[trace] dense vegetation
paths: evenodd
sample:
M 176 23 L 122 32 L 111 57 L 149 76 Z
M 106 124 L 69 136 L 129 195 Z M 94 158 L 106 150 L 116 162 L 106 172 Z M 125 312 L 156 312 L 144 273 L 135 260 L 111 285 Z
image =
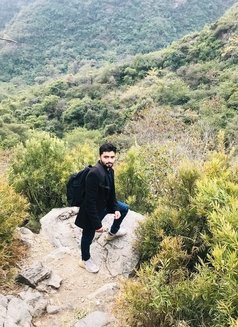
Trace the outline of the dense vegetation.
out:
M 28 210 L 29 206 L 28 200 L 15 191 L 13 187 L 11 186 L 1 177 L 0 190 L 0 237 L 1 241 L 0 246 L 0 287 L 3 286 L 7 287 L 12 271 L 11 269 L 14 265 L 17 260 L 21 259 L 21 248 L 22 246 L 16 238 L 16 226 L 18 226 L 27 218 L 29 214 Z
M 101 0 L 85 1 L 81 0 L 61 1 L 56 0 L 30 1 L 29 6 L 25 6 L 3 32 L 10 37 L 18 42 L 17 44 L 5 44 L 0 51 L 0 61 L 1 81 L 8 81 L 13 78 L 13 82 L 24 80 L 29 83 L 40 82 L 60 74 L 71 73 L 75 75 L 87 60 L 104 61 L 113 61 L 139 53 L 147 53 L 163 47 L 189 32 L 201 29 L 206 23 L 210 23 L 223 14 L 236 0 L 213 0 L 209 1 L 205 0 L 180 1 L 174 0 L 123 0 L 119 1 L 113 0 L 109 1 Z
M 225 131 L 227 145 L 232 143 L 237 144 L 237 86 L 237 17 L 238 7 L 236 6 L 216 23 L 200 32 L 190 35 L 166 49 L 146 55 L 137 56 L 130 63 L 121 65 L 111 64 L 98 69 L 88 66 L 78 75 L 70 76 L 21 91 L 14 96 L 2 95 L 0 106 L 1 119 L 0 126 L 1 145 L 5 147 L 10 147 L 20 141 L 24 141 L 27 137 L 29 128 L 48 131 L 60 137 L 64 137 L 68 132 L 78 127 L 82 127 L 92 130 L 99 130 L 103 137 L 108 137 L 125 132 L 122 140 L 123 144 L 132 144 L 133 139 L 125 135 L 127 128 L 133 129 L 139 142 L 147 142 L 150 135 L 147 130 L 143 135 L 143 129 L 138 126 L 145 123 L 149 124 L 149 119 L 153 116 L 151 131 L 157 136 L 175 137 L 174 128 L 176 125 L 177 137 L 182 137 L 183 132 L 191 130 L 198 132 L 206 146 L 210 146 L 210 142 L 220 128 Z M 164 124 L 162 120 L 167 123 L 166 131 L 161 132 L 158 123 L 163 128 Z M 127 123 L 130 119 L 134 122 L 128 127 Z
M 123 312 L 124 325 L 132 326 L 167 327 L 175 326 L 198 327 L 236 327 L 238 320 L 238 305 L 236 296 L 238 288 L 237 272 L 238 268 L 237 245 L 238 229 L 237 202 L 238 188 L 237 171 L 238 167 L 231 153 L 226 155 L 220 146 L 220 150 L 212 153 L 205 162 L 181 161 L 177 170 L 170 173 L 160 183 L 159 191 L 161 195 L 154 211 L 147 218 L 138 231 L 138 249 L 142 255 L 142 259 L 146 261 L 138 272 L 137 279 L 126 281 L 119 304 Z M 153 192 L 158 191 L 154 187 Z

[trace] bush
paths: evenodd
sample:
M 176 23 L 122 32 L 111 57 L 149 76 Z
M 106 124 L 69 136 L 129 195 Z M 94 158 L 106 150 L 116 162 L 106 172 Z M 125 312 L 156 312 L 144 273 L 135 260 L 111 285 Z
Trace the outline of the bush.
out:
M 97 129 L 101 127 L 103 118 L 102 116 L 104 111 L 105 111 L 106 105 L 103 101 L 99 100 L 94 100 L 88 97 L 84 97 L 83 99 L 74 99 L 70 101 L 68 107 L 64 113 L 64 122 L 72 129 L 78 127 L 85 127 L 89 129 Z
M 148 260 L 158 253 L 160 247 L 160 243 L 166 235 L 169 236 L 178 236 L 182 234 L 184 245 L 189 254 L 193 253 L 196 258 L 198 250 L 203 244 L 200 233 L 206 226 L 205 220 L 197 214 L 196 210 L 193 205 L 192 200 L 196 192 L 196 184 L 200 174 L 199 168 L 194 165 L 194 163 L 184 162 L 181 165 L 177 173 L 169 174 L 163 184 L 164 184 L 163 188 L 161 191 L 162 197 L 160 197 L 159 202 L 155 210 L 145 221 L 137 232 L 138 236 L 138 246 L 142 260 Z
M 14 158 L 13 158 L 9 172 L 9 181 L 16 191 L 24 194 L 27 198 L 31 205 L 31 211 L 38 220 L 40 215 L 44 215 L 49 210 L 55 207 L 60 207 L 65 204 L 65 187 L 66 181 L 70 173 L 73 169 L 73 163 L 68 156 L 66 160 L 66 147 L 64 142 L 46 133 L 38 133 L 33 135 L 32 139 L 27 141 L 25 145 L 19 145 L 16 149 Z
M 124 307 L 122 317 L 124 325 L 134 327 L 140 326 L 147 327 L 159 326 L 164 327 L 176 326 L 179 319 L 179 308 L 176 304 L 181 301 L 185 304 L 188 298 L 188 294 L 183 286 L 184 281 L 187 275 L 187 271 L 186 267 L 187 257 L 186 253 L 182 248 L 182 242 L 180 238 L 165 238 L 161 245 L 161 253 L 149 264 L 144 264 L 138 272 L 138 278 L 134 281 L 128 280 L 124 282 L 123 296 L 118 299 L 118 307 Z
M 237 299 L 238 283 L 237 275 L 238 271 L 238 217 L 238 185 L 236 176 L 237 168 L 231 165 L 231 157 L 222 151 L 214 153 L 204 164 L 187 163 L 182 165 L 176 174 L 169 175 L 165 185 L 164 192 L 155 211 L 144 220 L 137 232 L 139 237 L 137 247 L 143 260 L 147 260 L 141 267 L 135 280 L 125 282 L 124 291 L 119 300 L 119 306 L 124 312 L 123 317 L 130 326 L 143 326 L 147 327 L 158 326 L 162 327 L 179 326 L 182 320 L 186 326 L 195 327 L 227 327 L 236 326 L 238 315 L 238 303 Z
M 13 188 L 6 183 L 1 180 L 0 189 L 0 236 L 1 240 L 0 249 L 3 249 L 5 243 L 9 243 L 12 241 L 15 229 L 20 224 L 27 218 L 28 214 L 27 212 L 29 205 L 26 199 L 21 195 L 15 192 Z
M 190 92 L 189 88 L 185 82 L 177 78 L 173 75 L 169 75 L 166 80 L 165 78 L 160 80 L 157 86 L 157 90 L 156 87 L 154 91 L 155 93 L 155 97 L 160 103 L 165 104 L 178 105 L 182 105 L 188 102 L 190 98 Z
M 151 212 L 154 208 L 157 202 L 158 197 L 161 195 L 164 185 L 164 181 L 171 168 L 171 160 L 170 156 L 171 150 L 164 146 L 157 145 L 149 146 L 139 146 L 137 145 L 130 148 L 116 168 L 117 172 L 116 177 L 116 185 L 118 197 L 125 201 L 130 205 L 132 209 L 142 212 Z
M 141 147 L 132 147 L 127 153 L 123 161 L 124 162 L 119 163 L 116 169 L 117 172 L 116 177 L 116 183 L 117 197 L 129 204 L 133 210 L 136 210 L 144 212 L 150 209 L 151 205 L 150 192 L 149 185 L 147 179 L 146 167 L 143 160 L 140 156 L 141 152 Z
M 80 144 L 72 149 L 71 151 L 67 153 L 66 158 L 67 161 L 71 162 L 72 172 L 74 172 L 80 170 L 86 166 L 90 164 L 93 165 L 95 164 L 98 156 L 98 145 L 89 142 L 89 143 Z
M 95 146 L 97 147 L 102 141 L 102 136 L 100 131 L 98 130 L 88 130 L 85 128 L 78 127 L 73 130 L 72 131 L 65 134 L 64 139 L 67 143 L 69 147 L 75 147 L 78 145 L 82 145 L 86 143 L 92 145 L 92 148 L 95 148 Z
M 38 222 L 41 217 L 53 208 L 67 205 L 66 198 L 66 184 L 70 175 L 89 164 L 94 164 L 96 159 L 96 147 L 92 150 L 90 146 L 86 144 L 80 145 L 69 151 L 65 142 L 46 133 L 37 133 L 33 135 L 32 139 L 27 141 L 25 145 L 20 145 L 16 148 L 14 157 L 12 160 L 9 172 L 9 181 L 16 191 L 24 194 L 30 203 L 30 209 L 33 216 L 31 223 L 32 228 L 37 229 L 38 225 L 34 222 Z
M 28 133 L 28 129 L 25 125 L 12 123 L 8 124 L 2 123 L 2 127 L 0 124 L 0 146 L 6 149 L 8 148 L 12 148 L 21 142 L 24 142 L 27 138 Z
M 28 209 L 29 205 L 26 199 L 21 195 L 15 192 L 14 189 L 5 182 L 1 181 L 0 188 L 0 237 L 1 241 L 0 246 L 0 287 L 3 283 L 6 288 L 6 277 L 9 277 L 10 269 L 14 262 L 19 252 L 19 243 L 16 248 L 14 239 L 16 227 L 22 223 L 28 216 Z

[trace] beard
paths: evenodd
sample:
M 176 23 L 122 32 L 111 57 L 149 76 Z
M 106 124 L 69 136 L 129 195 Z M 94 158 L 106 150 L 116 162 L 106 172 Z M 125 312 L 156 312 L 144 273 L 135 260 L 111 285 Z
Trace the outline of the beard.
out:
M 112 168 L 113 167 L 113 163 L 109 162 L 108 163 L 104 163 L 104 162 L 100 160 L 101 164 L 106 167 L 108 168 Z

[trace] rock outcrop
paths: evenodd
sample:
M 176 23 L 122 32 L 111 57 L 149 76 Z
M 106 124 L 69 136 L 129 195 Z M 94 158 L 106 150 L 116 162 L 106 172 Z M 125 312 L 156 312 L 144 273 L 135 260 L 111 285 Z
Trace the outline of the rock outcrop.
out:
M 91 253 L 94 260 L 100 267 L 99 273 L 91 274 L 79 267 L 80 253 L 80 241 L 81 231 L 74 223 L 78 208 L 61 208 L 52 210 L 41 219 L 41 229 L 39 234 L 34 234 L 24 227 L 19 229 L 22 240 L 29 246 L 29 256 L 23 264 L 16 279 L 22 286 L 22 290 L 17 294 L 4 296 L 0 294 L 0 327 L 28 327 L 33 326 L 46 327 L 88 327 L 119 326 L 111 311 L 114 299 L 120 288 L 119 278 L 129 276 L 138 264 L 138 256 L 134 250 L 135 230 L 138 224 L 144 217 L 132 211 L 129 212 L 122 225 L 127 231 L 127 235 L 109 242 L 105 240 L 105 233 L 96 235 L 91 248 Z M 113 215 L 107 215 L 103 221 L 104 227 L 109 228 L 113 220 Z

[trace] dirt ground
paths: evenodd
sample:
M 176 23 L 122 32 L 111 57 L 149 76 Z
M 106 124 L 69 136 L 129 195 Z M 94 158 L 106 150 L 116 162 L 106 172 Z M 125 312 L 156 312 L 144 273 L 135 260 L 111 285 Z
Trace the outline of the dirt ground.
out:
M 79 266 L 80 252 L 76 248 L 74 253 L 64 254 L 61 258 L 60 256 L 51 260 L 50 255 L 54 249 L 50 243 L 39 234 L 35 243 L 29 250 L 27 259 L 23 263 L 29 265 L 40 261 L 57 274 L 63 279 L 61 286 L 58 290 L 54 290 L 49 293 L 49 300 L 52 305 L 62 308 L 61 312 L 54 314 L 46 314 L 34 320 L 33 323 L 35 327 L 73 327 L 75 323 L 86 315 L 86 314 L 97 310 L 115 314 L 114 309 L 115 295 L 102 298 L 95 298 L 91 299 L 90 295 L 106 284 L 111 283 L 116 283 L 120 284 L 120 278 L 107 276 L 102 272 L 94 274 L 88 272 Z M 117 320 L 106 326 L 110 327 L 122 327 Z

